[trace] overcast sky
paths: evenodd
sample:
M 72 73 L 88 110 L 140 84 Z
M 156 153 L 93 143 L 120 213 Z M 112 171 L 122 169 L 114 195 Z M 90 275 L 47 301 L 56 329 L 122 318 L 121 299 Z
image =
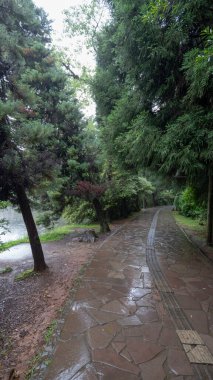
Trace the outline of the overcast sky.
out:
M 74 39 L 72 41 L 68 38 L 62 37 L 63 29 L 63 19 L 64 17 L 62 13 L 64 9 L 67 9 L 72 6 L 79 5 L 86 2 L 88 2 L 91 0 L 33 0 L 36 6 L 43 8 L 49 16 L 49 17 L 53 22 L 52 26 L 54 31 L 52 38 L 54 44 L 65 48 L 68 55 L 70 50 L 70 57 L 73 56 L 76 43 Z M 91 68 L 95 68 L 95 61 L 93 56 L 88 52 L 86 48 L 83 48 L 82 52 L 77 54 L 76 61 L 83 63 L 86 67 Z M 95 114 L 95 106 L 91 99 L 91 104 L 85 109 L 85 113 L 88 117 Z M 78 65 L 73 67 L 72 68 L 76 74 L 80 74 L 79 70 Z
M 71 6 L 76 6 L 86 1 L 84 0 L 37 0 L 33 0 L 36 5 L 43 8 L 49 16 L 49 18 L 53 20 L 53 27 L 55 31 L 59 34 L 62 33 L 63 29 L 63 16 L 62 14 L 63 10 L 68 8 Z

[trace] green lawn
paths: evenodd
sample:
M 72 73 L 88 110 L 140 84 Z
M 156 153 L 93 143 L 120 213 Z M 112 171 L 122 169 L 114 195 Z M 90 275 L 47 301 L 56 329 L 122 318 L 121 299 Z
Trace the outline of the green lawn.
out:
M 86 225 L 82 224 L 73 224 L 69 225 L 66 225 L 58 227 L 55 228 L 51 230 L 40 235 L 41 242 L 45 243 L 46 242 L 54 241 L 59 240 L 63 238 L 74 230 L 78 228 L 87 229 L 85 228 L 92 229 L 97 229 L 99 225 L 95 224 Z M 0 252 L 1 252 L 14 246 L 20 244 L 24 243 L 28 243 L 29 241 L 27 237 L 25 237 L 20 239 L 0 244 Z
M 181 215 L 176 211 L 174 211 L 173 214 L 176 221 L 179 224 L 184 228 L 187 228 L 196 232 L 200 235 L 202 235 L 202 236 L 206 234 L 206 225 L 200 225 L 198 220 L 197 219 L 193 219 L 189 217 L 184 217 L 186 216 Z

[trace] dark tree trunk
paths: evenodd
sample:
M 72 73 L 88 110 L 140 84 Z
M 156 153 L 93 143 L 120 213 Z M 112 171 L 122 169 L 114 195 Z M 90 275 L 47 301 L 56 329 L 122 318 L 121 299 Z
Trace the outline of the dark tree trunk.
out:
M 145 197 L 143 199 L 143 209 L 146 209 L 147 207 L 147 203 Z
M 18 201 L 26 227 L 28 234 L 32 252 L 34 263 L 34 271 L 40 272 L 45 270 L 47 267 L 45 261 L 43 252 L 37 229 L 31 210 L 28 198 L 24 189 L 21 185 L 16 185 L 15 188 L 16 193 Z
M 122 198 L 121 205 L 121 217 L 126 218 L 128 217 L 128 208 L 127 203 L 125 198 Z
M 152 193 L 153 207 L 156 207 L 157 205 L 156 196 L 156 192 L 155 192 L 153 193 Z
M 138 213 L 141 209 L 140 204 L 140 200 L 138 196 L 136 197 L 135 206 L 136 210 Z
M 207 243 L 208 245 L 213 246 L 213 171 L 211 167 L 209 170 L 209 179 L 208 198 L 208 214 L 207 231 Z
M 94 198 L 92 202 L 93 202 L 93 204 L 96 214 L 98 220 L 100 225 L 100 230 L 102 233 L 109 232 L 110 230 L 109 226 L 106 219 L 106 216 L 103 209 L 101 204 L 99 200 L 100 199 Z

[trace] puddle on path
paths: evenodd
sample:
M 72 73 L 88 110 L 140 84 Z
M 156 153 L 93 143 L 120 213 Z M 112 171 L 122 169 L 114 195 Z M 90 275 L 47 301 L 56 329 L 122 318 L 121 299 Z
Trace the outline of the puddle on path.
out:
M 21 244 L 10 248 L 10 249 L 3 251 L 5 252 L 0 253 L 0 263 L 3 262 L 9 261 L 11 262 L 20 261 L 18 260 L 32 259 L 32 254 L 30 244 L 26 243 L 25 244 Z

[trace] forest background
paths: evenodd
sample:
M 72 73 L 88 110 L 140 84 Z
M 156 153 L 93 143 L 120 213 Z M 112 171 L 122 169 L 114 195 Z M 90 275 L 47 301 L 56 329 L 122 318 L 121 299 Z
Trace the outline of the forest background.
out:
M 64 10 L 66 37 L 83 37 L 87 48 L 95 56 L 96 64 L 94 73 L 82 65 L 76 74 L 72 55 L 51 46 L 51 24 L 43 10 L 35 6 L 31 0 L 0 0 L 0 192 L 1 208 L 9 203 L 18 206 L 25 221 L 32 249 L 35 271 L 43 271 L 46 266 L 38 233 L 31 211 L 32 207 L 42 210 L 42 223 L 51 225 L 61 215 L 71 222 L 99 221 L 102 232 L 108 231 L 111 220 L 127 216 L 143 207 L 171 204 L 184 215 L 199 219 L 201 223 L 207 222 L 207 243 L 213 245 L 213 130 L 212 126 L 213 82 L 213 59 L 212 4 L 210 0 L 172 1 L 161 0 L 145 1 L 94 0 L 81 6 Z M 79 92 L 85 95 L 83 101 L 92 95 L 96 105 L 96 118 L 87 118 L 83 113 Z

